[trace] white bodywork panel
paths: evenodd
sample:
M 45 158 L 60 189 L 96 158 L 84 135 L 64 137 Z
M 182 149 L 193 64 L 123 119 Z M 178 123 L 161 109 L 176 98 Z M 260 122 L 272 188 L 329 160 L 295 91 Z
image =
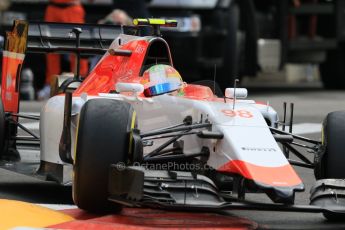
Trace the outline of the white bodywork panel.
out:
M 76 129 L 80 111 L 86 100 L 101 98 L 107 98 L 111 100 L 123 100 L 132 104 L 137 113 L 139 129 L 143 132 L 174 125 L 182 123 L 183 119 L 187 116 L 191 116 L 194 122 L 203 121 L 207 120 L 213 124 L 213 130 L 222 132 L 225 137 L 221 140 L 202 139 L 193 134 L 180 138 L 185 141 L 183 150 L 185 154 L 200 152 L 203 146 L 209 147 L 211 153 L 208 161 L 208 165 L 216 169 L 230 160 L 240 160 L 260 166 L 267 167 L 285 166 L 288 162 L 274 139 L 264 118 L 273 122 L 277 122 L 278 118 L 277 113 L 270 107 L 266 105 L 259 105 L 250 100 L 237 100 L 234 111 L 232 100 L 222 101 L 207 101 L 195 100 L 166 94 L 150 98 L 138 98 L 135 96 L 127 96 L 116 94 L 100 94 L 99 97 L 73 97 L 71 135 L 72 133 L 72 147 L 71 151 L 74 156 Z M 58 150 L 62 127 L 64 104 L 64 96 L 56 96 L 49 99 L 41 112 L 40 130 L 41 138 L 41 160 L 57 164 L 65 164 L 60 159 Z M 159 144 L 159 142 L 155 142 L 154 146 L 145 148 L 146 153 Z M 244 117 L 239 115 L 244 112 Z M 236 116 L 231 116 L 234 112 Z

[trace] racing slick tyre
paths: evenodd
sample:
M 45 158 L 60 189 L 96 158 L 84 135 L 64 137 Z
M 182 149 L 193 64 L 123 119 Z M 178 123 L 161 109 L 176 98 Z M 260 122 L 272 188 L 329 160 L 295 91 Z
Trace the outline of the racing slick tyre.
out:
M 112 203 L 108 202 L 108 177 L 110 165 L 118 163 L 122 164 L 127 161 L 129 150 L 129 131 L 135 126 L 135 113 L 132 106 L 126 102 L 107 99 L 94 99 L 86 102 L 81 110 L 77 134 L 76 153 L 74 165 L 73 198 L 76 205 L 81 209 L 92 212 L 120 211 L 122 207 L 120 204 Z
M 327 178 L 336 179 L 345 179 L 345 172 L 344 168 L 345 162 L 345 146 L 344 142 L 345 130 L 345 111 L 334 111 L 336 112 L 329 113 L 323 122 L 322 137 L 322 141 L 323 149 L 319 161 L 319 166 L 316 175 L 316 179 L 329 179 Z
M 321 153 L 317 156 L 318 158 L 315 163 L 316 163 L 315 174 L 316 179 L 345 179 L 345 172 L 344 168 L 345 162 L 345 146 L 344 142 L 345 132 L 345 111 L 336 111 L 328 114 L 323 123 L 322 136 L 322 149 Z M 343 220 L 345 216 L 337 213 L 326 212 L 322 214 L 329 220 L 334 221 Z M 332 195 L 329 199 L 334 199 Z

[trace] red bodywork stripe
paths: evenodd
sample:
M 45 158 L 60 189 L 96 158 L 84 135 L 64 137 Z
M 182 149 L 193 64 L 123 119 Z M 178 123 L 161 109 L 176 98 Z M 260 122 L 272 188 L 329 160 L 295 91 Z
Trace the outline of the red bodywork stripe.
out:
M 263 184 L 270 185 L 277 187 L 290 187 L 302 184 L 302 181 L 291 166 L 291 165 L 287 164 L 283 166 L 275 167 L 267 167 L 259 166 L 246 162 L 239 160 L 233 160 L 228 162 L 222 166 L 218 170 L 219 172 L 228 173 L 233 173 L 241 175 L 246 178 Z
M 256 101 L 255 100 L 255 104 L 262 105 L 266 105 L 267 107 L 268 103 L 269 102 Z

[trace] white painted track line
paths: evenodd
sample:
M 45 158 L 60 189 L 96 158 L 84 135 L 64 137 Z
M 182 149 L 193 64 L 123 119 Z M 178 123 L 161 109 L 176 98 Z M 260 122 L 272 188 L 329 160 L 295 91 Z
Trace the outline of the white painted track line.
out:
M 72 209 L 76 209 L 77 207 L 76 205 L 72 205 L 60 204 L 37 204 L 37 205 L 48 208 L 54 210 L 61 210 Z

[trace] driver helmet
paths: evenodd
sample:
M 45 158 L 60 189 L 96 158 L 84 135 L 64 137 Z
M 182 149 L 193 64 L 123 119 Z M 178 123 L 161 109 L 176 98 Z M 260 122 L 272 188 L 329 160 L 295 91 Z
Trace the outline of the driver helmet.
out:
M 152 66 L 144 72 L 143 77 L 141 82 L 144 86 L 144 94 L 146 97 L 150 97 L 168 93 L 179 90 L 183 87 L 183 82 L 181 77 L 177 70 L 171 66 L 163 64 L 158 64 L 153 66 Z

